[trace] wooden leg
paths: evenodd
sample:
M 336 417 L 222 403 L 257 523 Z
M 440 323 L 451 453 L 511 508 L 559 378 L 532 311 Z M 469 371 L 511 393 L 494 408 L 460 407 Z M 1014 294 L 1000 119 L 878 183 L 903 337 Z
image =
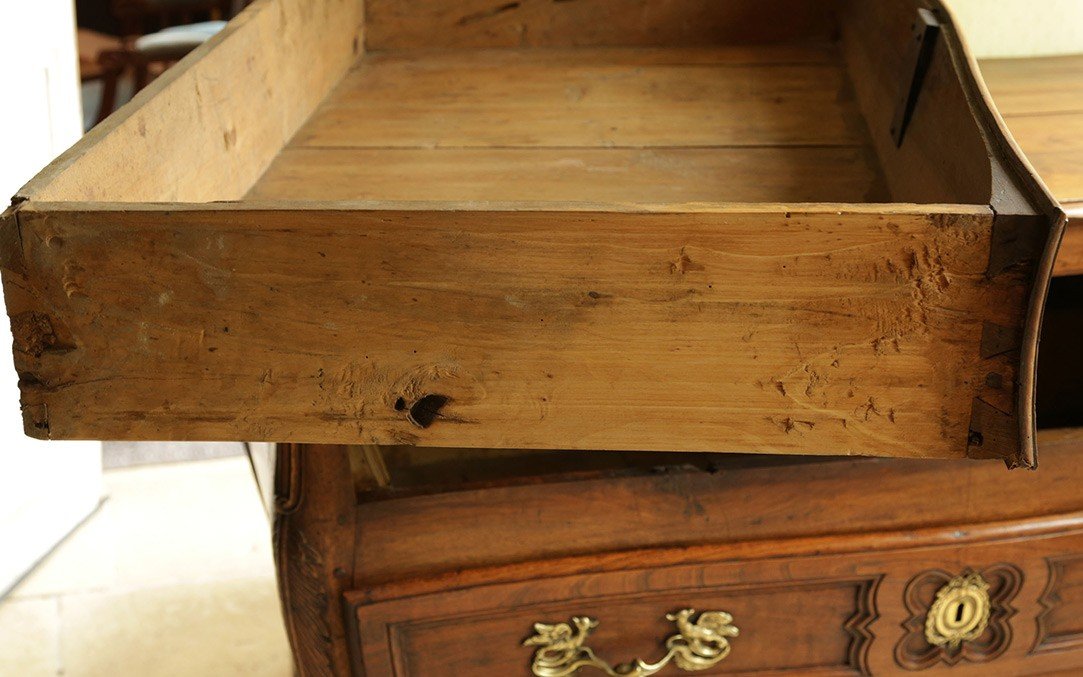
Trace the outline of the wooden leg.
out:
M 350 675 L 341 598 L 353 578 L 353 560 L 356 510 L 347 450 L 344 446 L 283 444 L 278 446 L 276 470 L 276 512 L 274 526 L 274 547 L 279 586 L 287 630 L 300 677 Z
M 127 69 L 129 60 L 126 52 L 122 50 L 103 51 L 98 57 L 102 72 L 102 91 L 101 100 L 96 119 L 94 124 L 99 124 L 115 110 L 119 83 Z
M 133 69 L 134 73 L 133 96 L 144 88 L 148 84 L 150 79 L 149 70 L 149 62 L 141 57 L 137 57 Z

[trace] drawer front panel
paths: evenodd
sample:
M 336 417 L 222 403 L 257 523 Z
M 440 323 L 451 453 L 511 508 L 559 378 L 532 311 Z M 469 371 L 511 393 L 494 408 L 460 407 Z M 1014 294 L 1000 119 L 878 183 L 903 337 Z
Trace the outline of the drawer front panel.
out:
M 703 611 L 721 610 L 730 613 L 741 634 L 732 640 L 733 653 L 718 665 L 717 673 L 747 670 L 823 668 L 846 672 L 859 672 L 858 661 L 867 639 L 862 634 L 871 617 L 869 609 L 876 579 L 858 579 L 696 590 L 677 590 L 563 603 L 514 606 L 506 612 L 475 617 L 438 619 L 394 625 L 391 642 L 400 674 L 423 675 L 449 674 L 463 677 L 522 674 L 533 650 L 521 645 L 535 623 L 571 623 L 571 616 L 586 616 L 600 621 L 585 643 L 601 659 L 613 665 L 637 659 L 653 663 L 666 653 L 665 640 L 678 631 L 665 615 L 688 607 Z M 800 646 L 800 651 L 778 652 L 782 646 Z
M 844 454 L 907 457 L 998 457 L 1029 465 L 1030 445 L 1012 422 L 1017 396 L 1029 393 L 1018 367 L 1016 339 L 1031 288 L 1008 275 L 986 275 L 995 223 L 989 209 L 824 208 L 787 212 L 768 207 L 686 214 L 647 213 L 350 211 L 308 214 L 178 209 L 151 221 L 139 212 L 89 211 L 66 217 L 20 209 L 25 277 L 5 274 L 28 432 L 52 439 L 240 439 L 431 446 L 669 451 L 737 450 L 781 454 Z
M 1035 644 L 1035 652 L 1052 651 L 1083 648 L 1083 553 L 1059 557 L 1055 557 L 1047 559 L 1049 576 L 1046 588 L 1039 601 L 1043 608 L 1038 617 L 1038 634 Z
M 678 624 L 665 616 L 687 608 L 698 612 L 728 612 L 740 634 L 728 638 L 730 654 L 699 674 L 899 674 L 951 670 L 953 674 L 978 674 L 995 666 L 1005 674 L 1028 674 L 1083 665 L 1077 609 L 1083 597 L 1075 593 L 1083 563 L 1083 534 L 1063 534 L 1033 539 L 820 556 L 801 556 L 694 564 L 661 563 L 681 554 L 670 551 L 622 555 L 624 570 L 556 576 L 562 565 L 557 562 L 523 568 L 532 579 L 506 583 L 485 583 L 512 571 L 465 572 L 449 592 L 447 579 L 440 583 L 444 591 L 426 591 L 415 582 L 396 590 L 376 588 L 347 593 L 348 618 L 354 625 L 354 659 L 362 675 L 399 677 L 453 674 L 458 677 L 531 674 L 539 643 L 524 646 L 524 641 L 563 623 L 598 662 L 614 667 L 638 659 L 652 664 L 667 655 L 667 639 L 680 634 Z M 976 574 L 988 583 L 988 615 L 964 641 L 936 646 L 929 641 L 925 623 L 948 581 Z M 584 631 L 573 619 L 580 617 L 598 622 Z M 672 663 L 659 674 L 682 674 Z M 956 606 L 939 611 L 954 617 Z

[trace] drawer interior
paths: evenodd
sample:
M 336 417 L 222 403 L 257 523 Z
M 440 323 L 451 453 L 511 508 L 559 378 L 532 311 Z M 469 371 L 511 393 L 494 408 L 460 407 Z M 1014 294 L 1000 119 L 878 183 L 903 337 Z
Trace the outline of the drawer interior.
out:
M 736 470 L 811 462 L 809 457 L 777 456 L 748 454 L 615 451 L 570 453 L 560 450 L 453 448 L 430 448 L 405 445 L 353 445 L 348 448 L 355 490 L 362 502 L 406 495 L 437 493 L 490 486 L 512 486 L 551 481 L 559 482 L 673 472 L 701 472 L 711 474 Z
M 1037 375 L 1037 425 L 1041 428 L 1063 428 L 1083 426 L 1083 353 L 1080 349 L 1083 332 L 1083 275 L 1057 277 L 1052 281 L 1044 319 Z
M 547 202 L 681 203 L 686 202 L 882 202 L 891 201 L 837 43 L 812 40 L 798 43 L 717 47 L 416 50 L 364 55 L 269 166 L 245 197 L 252 200 Z
M 959 75 L 959 58 L 938 34 L 951 18 L 932 0 L 791 0 L 763 3 L 752 0 L 522 2 L 498 5 L 482 0 L 320 0 L 315 8 L 297 0 L 260 0 L 231 24 L 230 28 L 122 110 L 19 195 L 38 201 L 310 203 L 369 204 L 423 203 L 428 208 L 468 203 L 475 209 L 505 210 L 510 205 L 667 206 L 680 212 L 705 204 L 881 203 L 987 205 L 995 198 L 993 176 L 998 175 L 1000 198 L 1018 197 L 987 146 Z
M 945 48 L 933 52 L 929 86 L 909 100 L 914 107 L 906 148 L 892 134 L 912 71 L 908 52 L 918 15 L 910 2 L 890 2 L 872 9 L 848 2 L 692 3 L 677 9 L 641 2 L 639 23 L 615 17 L 619 4 L 597 1 L 543 10 L 514 3 L 494 9 L 477 2 L 426 2 L 414 8 L 391 0 L 368 4 L 365 49 L 245 193 L 244 200 L 459 204 L 498 209 L 509 203 L 668 205 L 679 210 L 701 203 L 988 203 L 991 164 L 956 83 L 945 79 L 949 57 Z M 963 119 L 950 137 L 930 131 L 952 115 Z M 629 23 L 609 33 L 578 24 L 611 21 Z

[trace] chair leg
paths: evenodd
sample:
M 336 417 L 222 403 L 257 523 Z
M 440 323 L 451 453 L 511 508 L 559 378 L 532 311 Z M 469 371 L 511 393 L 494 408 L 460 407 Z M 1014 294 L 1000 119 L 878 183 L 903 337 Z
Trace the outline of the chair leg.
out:
M 145 59 L 139 58 L 134 65 L 134 82 L 133 95 L 143 89 L 149 83 L 149 64 Z
M 114 109 L 116 101 L 116 97 L 119 77 L 117 73 L 109 72 L 102 79 L 102 92 L 97 115 L 94 124 L 100 124 Z
M 105 52 L 98 57 L 103 69 L 101 79 L 103 84 L 100 104 L 94 125 L 100 123 L 113 112 L 116 106 L 119 82 L 125 71 L 126 58 L 119 52 Z

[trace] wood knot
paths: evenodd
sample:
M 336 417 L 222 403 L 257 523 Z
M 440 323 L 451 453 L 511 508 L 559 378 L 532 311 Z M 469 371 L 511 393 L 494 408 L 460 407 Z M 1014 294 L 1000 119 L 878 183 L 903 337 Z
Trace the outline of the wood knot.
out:
M 37 358 L 47 351 L 71 349 L 59 339 L 49 316 L 39 312 L 29 311 L 12 317 L 11 324 L 15 350 Z
M 676 261 L 669 264 L 671 274 L 678 274 L 683 275 L 691 271 L 701 271 L 705 270 L 705 266 L 695 262 L 687 255 L 686 248 L 682 247 Z
M 411 423 L 423 429 L 432 425 L 440 414 L 440 410 L 452 400 L 448 396 L 437 394 L 429 394 L 423 396 L 410 406 L 407 418 Z M 396 410 L 400 410 L 400 404 L 405 405 L 403 398 L 399 398 L 395 404 Z

